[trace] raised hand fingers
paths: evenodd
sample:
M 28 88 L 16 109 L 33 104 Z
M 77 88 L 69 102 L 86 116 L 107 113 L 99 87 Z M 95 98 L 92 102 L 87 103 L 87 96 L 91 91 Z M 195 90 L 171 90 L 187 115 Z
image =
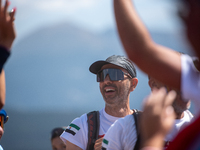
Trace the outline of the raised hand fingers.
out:
M 170 91 L 167 95 L 165 99 L 163 109 L 166 111 L 163 111 L 163 115 L 164 119 L 167 119 L 166 122 L 170 123 L 170 120 L 173 120 L 170 118 L 174 118 L 176 116 L 172 115 L 173 111 L 174 111 L 172 106 L 171 105 L 175 99 L 177 94 L 176 93 L 175 91 Z
M 167 93 L 166 94 L 166 89 L 164 88 L 160 88 L 162 89 L 156 89 L 152 91 L 152 92 L 148 97 L 146 101 L 145 106 L 146 107 L 153 109 L 153 108 L 156 109 L 161 109 L 162 106 L 163 108 L 164 99 Z
M 9 14 L 10 16 L 10 21 L 13 22 L 15 20 L 14 15 L 15 17 L 16 8 L 17 7 L 13 8 Z
M 169 92 L 166 96 L 164 103 L 165 108 L 166 107 L 171 105 L 175 99 L 177 94 L 176 93 L 175 91 L 169 91 Z
M 148 118 L 148 116 L 160 117 L 164 119 L 165 117 L 173 111 L 173 109 L 171 105 L 173 102 L 176 96 L 176 92 L 175 91 L 171 91 L 167 93 L 166 89 L 165 88 L 161 88 L 154 91 L 146 98 L 146 103 L 145 101 L 144 109 L 145 117 Z
M 15 30 L 14 27 L 14 22 L 13 24 L 15 12 L 16 8 L 14 8 L 10 14 L 6 11 L 8 10 L 9 2 L 10 1 L 6 0 L 4 6 L 1 6 L 0 17 L 0 45 L 4 46 L 5 47 L 10 50 L 14 40 L 16 36 Z M 1 4 L 3 2 L 0 0 Z
M 9 4 L 8 0 L 5 1 L 4 12 L 4 16 L 5 20 L 8 14 L 7 13 L 7 11 Z
M 176 93 L 173 91 L 171 91 L 167 93 L 167 90 L 164 88 L 162 88 L 152 92 L 149 97 L 147 97 L 146 103 L 145 103 L 143 112 L 141 118 L 141 126 L 143 131 L 142 135 L 143 133 L 144 138 L 150 138 L 154 136 L 159 135 L 165 136 L 166 134 L 171 128 L 173 124 L 174 118 L 174 113 L 173 109 L 171 105 L 176 96 Z M 146 126 L 148 123 L 148 129 Z

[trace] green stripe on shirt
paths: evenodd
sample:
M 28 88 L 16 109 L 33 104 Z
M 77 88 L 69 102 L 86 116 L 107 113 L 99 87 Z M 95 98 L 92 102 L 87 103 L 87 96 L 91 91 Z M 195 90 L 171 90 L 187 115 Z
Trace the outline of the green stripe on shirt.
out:
M 105 139 L 103 139 L 103 144 L 104 142 L 107 146 L 109 142 Z
M 72 124 L 68 125 L 76 129 L 77 130 L 79 130 L 81 128 L 79 127 L 78 126 L 74 124 Z

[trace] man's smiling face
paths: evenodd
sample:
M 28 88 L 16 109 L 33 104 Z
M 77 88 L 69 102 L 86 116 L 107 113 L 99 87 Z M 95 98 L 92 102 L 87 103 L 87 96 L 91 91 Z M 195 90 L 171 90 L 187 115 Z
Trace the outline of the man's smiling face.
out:
M 101 93 L 106 103 L 109 104 L 120 103 L 124 101 L 125 100 L 127 100 L 129 95 L 131 91 L 130 92 L 131 83 L 129 79 L 131 79 L 126 75 L 124 75 L 124 80 L 116 81 L 111 81 L 109 75 L 107 75 L 104 81 L 99 83 Z M 126 73 L 129 73 L 126 70 L 118 66 L 110 64 L 109 64 L 102 66 L 101 70 L 110 68 L 119 69 Z

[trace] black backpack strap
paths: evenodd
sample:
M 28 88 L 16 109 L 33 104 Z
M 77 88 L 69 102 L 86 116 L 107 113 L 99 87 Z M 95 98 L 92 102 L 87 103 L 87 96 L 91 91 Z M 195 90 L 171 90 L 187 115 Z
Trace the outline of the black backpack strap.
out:
M 88 139 L 87 150 L 93 150 L 94 148 L 95 141 L 98 139 L 99 131 L 100 122 L 99 115 L 99 111 L 91 111 L 93 112 L 89 112 L 87 115 L 88 129 Z
M 140 148 L 140 139 L 141 141 L 140 136 L 140 131 L 138 123 L 139 125 L 138 121 L 139 123 L 139 118 L 141 114 L 141 111 L 139 111 L 136 109 L 134 109 L 133 117 L 134 117 L 135 122 L 135 126 L 137 133 L 137 140 L 135 146 L 133 150 L 139 150 Z

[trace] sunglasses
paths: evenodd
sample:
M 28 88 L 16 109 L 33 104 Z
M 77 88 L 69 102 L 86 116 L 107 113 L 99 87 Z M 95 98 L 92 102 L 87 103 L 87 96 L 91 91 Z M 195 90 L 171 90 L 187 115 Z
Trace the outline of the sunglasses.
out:
M 110 68 L 108 69 L 104 69 L 98 72 L 97 75 L 97 82 L 103 82 L 108 74 L 109 76 L 109 77 L 111 81 L 115 81 L 124 80 L 124 74 L 131 78 L 132 78 L 129 74 L 122 71 L 123 70 Z

